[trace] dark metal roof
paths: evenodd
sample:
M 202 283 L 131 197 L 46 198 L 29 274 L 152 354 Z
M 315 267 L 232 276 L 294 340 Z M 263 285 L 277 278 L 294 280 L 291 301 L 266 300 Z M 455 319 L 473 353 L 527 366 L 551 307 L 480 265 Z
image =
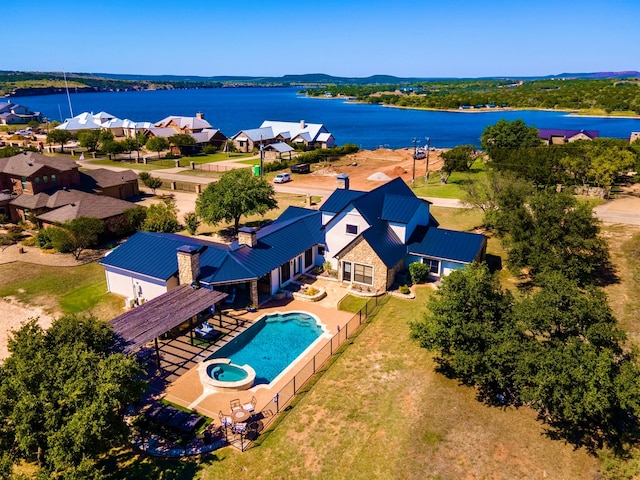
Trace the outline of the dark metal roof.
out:
M 366 230 L 363 234 L 363 238 L 368 242 L 371 247 L 388 268 L 392 268 L 406 255 L 406 247 L 387 223 L 383 222 L 377 222 L 374 226 Z
M 163 334 L 176 327 L 195 315 L 209 308 L 224 299 L 228 294 L 205 288 L 194 288 L 189 285 L 181 285 L 115 318 L 109 322 L 113 329 L 125 353 L 131 353 Z
M 357 191 L 358 190 L 337 189 L 330 195 L 320 208 L 321 211 L 337 213 L 344 209 L 348 204 L 354 200 L 367 194 L 367 192 Z
M 383 220 L 406 224 L 412 219 L 416 211 L 425 201 L 414 196 L 412 197 L 398 195 L 386 194 L 384 198 L 383 206 L 381 214 L 381 219 Z
M 448 260 L 465 263 L 470 263 L 474 261 L 484 246 L 486 239 L 485 235 L 437 228 L 428 228 L 425 236 L 420 240 L 408 245 L 408 253 L 412 254 L 416 254 L 442 260 Z
M 581 133 L 587 136 L 592 139 L 599 137 L 599 131 L 595 130 L 580 130 L 558 129 L 538 129 L 538 135 L 540 138 L 548 140 L 552 137 L 562 137 L 566 139 L 573 137 Z

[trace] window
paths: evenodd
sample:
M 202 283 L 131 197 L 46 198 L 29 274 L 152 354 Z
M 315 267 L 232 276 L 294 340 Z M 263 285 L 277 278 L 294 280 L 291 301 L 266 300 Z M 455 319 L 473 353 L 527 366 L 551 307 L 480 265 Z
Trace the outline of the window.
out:
M 27 188 L 27 181 L 26 177 L 21 177 L 21 182 L 22 190 L 26 190 Z
M 323 246 L 318 246 L 318 255 L 320 256 L 324 256 L 325 254 L 325 247 Z
M 51 178 L 52 183 L 56 183 L 57 181 L 57 177 L 54 173 L 53 175 L 52 173 Z
M 307 268 L 311 266 L 313 259 L 313 252 L 311 247 L 310 249 L 306 250 L 304 256 L 304 264 L 305 268 Z
M 368 285 L 373 285 L 373 268 L 374 267 L 360 264 L 354 264 L 353 281 L 361 283 Z
M 347 224 L 346 227 L 346 233 L 349 234 L 357 235 L 358 233 L 358 227 L 357 225 L 353 225 Z
M 343 262 L 343 281 L 351 282 L 352 278 L 352 264 L 349 262 Z
M 287 262 L 283 264 L 282 264 L 280 268 L 281 274 L 281 284 L 282 284 L 290 280 L 291 276 L 291 271 L 290 264 L 291 263 Z
M 428 259 L 423 259 L 423 263 L 429 266 L 429 272 L 435 275 L 439 275 L 439 271 L 440 263 L 438 260 Z
M 49 177 L 45 175 L 44 174 L 43 179 L 44 183 L 48 183 L 49 179 Z
M 35 184 L 38 185 L 40 184 L 40 179 L 39 177 L 35 177 L 34 180 Z

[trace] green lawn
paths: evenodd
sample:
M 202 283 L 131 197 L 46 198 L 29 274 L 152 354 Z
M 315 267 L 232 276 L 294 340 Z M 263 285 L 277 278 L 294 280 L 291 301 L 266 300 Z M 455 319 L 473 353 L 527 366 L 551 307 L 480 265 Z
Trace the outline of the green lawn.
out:
M 419 196 L 443 198 L 463 198 L 463 194 L 462 185 L 472 180 L 478 180 L 484 178 L 486 174 L 484 162 L 476 161 L 468 172 L 454 172 L 448 179 L 447 184 L 442 184 L 440 180 L 440 175 L 436 172 L 431 172 L 429 176 L 429 183 L 425 184 L 424 176 L 417 177 L 415 181 L 414 193 Z
M 363 308 L 369 299 L 367 298 L 354 296 L 352 295 L 346 295 L 340 302 L 337 309 L 341 310 L 354 313 L 358 312 L 359 310 Z
M 16 262 L 0 266 L 0 297 L 11 296 L 26 304 L 41 306 L 50 312 L 58 312 L 66 314 L 77 313 L 93 313 L 99 318 L 109 320 L 122 312 L 123 300 L 118 296 L 107 292 L 106 280 L 103 267 L 94 262 L 76 267 L 54 267 Z
M 123 168 L 128 168 L 134 170 L 150 171 L 170 168 L 174 167 L 167 164 L 168 165 L 163 166 L 158 164 L 152 163 L 145 164 L 141 163 L 135 163 L 123 162 L 105 159 L 90 160 L 90 164 L 108 166 Z

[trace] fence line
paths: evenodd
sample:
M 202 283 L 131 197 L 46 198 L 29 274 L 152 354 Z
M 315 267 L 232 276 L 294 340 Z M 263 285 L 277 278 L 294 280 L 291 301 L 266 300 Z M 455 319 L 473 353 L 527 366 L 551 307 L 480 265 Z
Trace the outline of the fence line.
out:
M 358 332 L 360 328 L 377 309 L 388 301 L 389 296 L 385 295 L 372 298 L 346 323 L 345 327 L 341 328 L 320 351 L 313 356 L 288 383 L 279 390 L 265 407 L 260 412 L 263 419 L 263 430 L 267 429 L 275 420 L 281 411 L 292 401 L 295 396 L 306 384 L 337 352 L 340 347 L 351 337 Z M 241 441 L 240 448 L 244 451 L 252 445 L 254 441 Z

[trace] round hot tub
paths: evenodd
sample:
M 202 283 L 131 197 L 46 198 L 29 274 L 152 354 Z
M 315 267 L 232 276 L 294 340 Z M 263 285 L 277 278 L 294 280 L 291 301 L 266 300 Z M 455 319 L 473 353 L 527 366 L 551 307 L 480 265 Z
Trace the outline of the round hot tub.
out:
M 203 384 L 220 389 L 239 390 L 245 390 L 251 387 L 255 380 L 256 374 L 253 368 L 248 365 L 239 366 L 231 363 L 231 359 L 222 359 L 218 358 L 203 362 L 199 367 L 200 378 Z

